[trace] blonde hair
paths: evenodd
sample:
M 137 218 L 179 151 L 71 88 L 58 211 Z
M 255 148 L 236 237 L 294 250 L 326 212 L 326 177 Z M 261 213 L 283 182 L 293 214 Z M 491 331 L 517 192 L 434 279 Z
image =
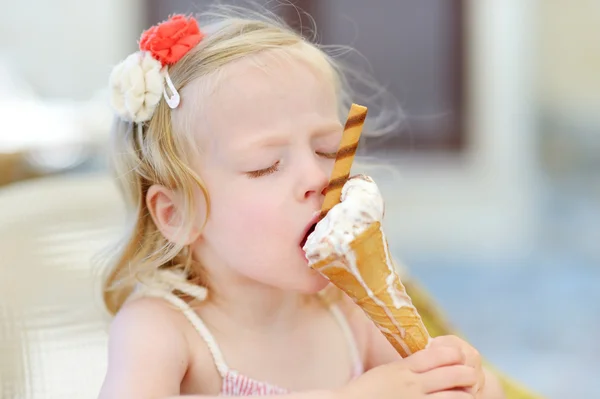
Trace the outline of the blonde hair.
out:
M 191 283 L 206 286 L 206 278 L 199 267 L 194 267 L 190 251 L 186 247 L 169 241 L 162 236 L 153 221 L 146 203 L 147 190 L 154 184 L 160 184 L 176 191 L 180 196 L 183 211 L 186 216 L 182 218 L 182 232 L 190 231 L 194 222 L 194 199 L 199 189 L 207 204 L 207 216 L 210 211 L 210 198 L 203 181 L 191 167 L 194 154 L 189 150 L 197 147 L 186 123 L 184 110 L 171 110 L 162 98 L 150 119 L 141 126 L 116 118 L 113 129 L 113 165 L 130 213 L 133 218 L 130 229 L 116 252 L 116 257 L 109 270 L 103 285 L 103 297 L 105 305 L 111 314 L 115 314 L 130 295 L 138 282 L 151 283 L 157 271 L 163 269 L 181 272 Z M 218 6 L 198 17 L 201 30 L 205 33 L 204 39 L 191 51 L 169 69 L 169 74 L 177 90 L 185 96 L 185 86 L 200 78 L 214 81 L 215 77 L 222 68 L 233 61 L 272 49 L 279 49 L 285 54 L 305 61 L 325 72 L 332 80 L 338 94 L 340 115 L 344 117 L 350 105 L 347 81 L 340 65 L 328 53 L 326 47 L 315 44 L 290 28 L 272 13 L 254 12 L 243 8 Z

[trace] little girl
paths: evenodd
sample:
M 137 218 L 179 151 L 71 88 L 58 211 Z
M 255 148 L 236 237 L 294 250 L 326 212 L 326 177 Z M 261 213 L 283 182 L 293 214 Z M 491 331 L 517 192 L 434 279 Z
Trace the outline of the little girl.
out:
M 114 132 L 114 166 L 134 222 L 105 283 L 104 300 L 114 317 L 109 338 L 109 368 L 99 397 L 137 399 L 177 397 L 260 396 L 311 399 L 346 398 L 419 399 L 503 398 L 494 379 L 483 371 L 477 351 L 454 335 L 435 338 L 429 348 L 402 360 L 383 336 L 352 302 L 326 295 L 328 280 L 309 268 L 301 246 L 320 209 L 342 131 L 341 117 L 345 117 L 344 80 L 334 62 L 326 53 L 274 19 L 231 12 L 199 25 L 194 18 L 178 15 L 146 31 L 140 39 L 140 49 L 115 67 L 110 79 L 113 106 L 117 116 Z

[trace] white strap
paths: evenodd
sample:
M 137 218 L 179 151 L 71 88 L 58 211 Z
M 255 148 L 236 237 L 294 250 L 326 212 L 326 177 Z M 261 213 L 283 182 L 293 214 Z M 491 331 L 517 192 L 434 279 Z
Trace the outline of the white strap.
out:
M 356 340 L 348 321 L 343 313 L 338 306 L 334 304 L 330 304 L 329 308 L 334 317 L 340 326 L 350 348 L 353 365 L 354 369 L 360 365 L 362 368 L 362 361 Z
M 190 307 L 188 303 L 173 293 L 174 290 L 178 290 L 191 296 L 201 301 L 206 298 L 206 289 L 190 283 L 183 279 L 182 281 L 182 275 L 168 271 L 162 271 L 157 274 L 157 279 L 156 284 L 138 286 L 134 295 L 135 297 L 150 296 L 164 299 L 178 308 L 188 320 L 206 343 L 212 356 L 216 368 L 223 379 L 229 370 L 222 353 L 214 337 L 209 330 L 206 325 L 194 310 Z
M 222 353 L 214 337 L 206 325 L 199 316 L 189 305 L 189 304 L 174 294 L 173 291 L 177 290 L 187 294 L 201 301 L 205 299 L 207 294 L 206 288 L 189 283 L 182 274 L 164 270 L 157 273 L 155 281 L 150 285 L 142 285 L 137 287 L 134 297 L 147 296 L 158 297 L 166 300 L 181 310 L 184 315 L 196 330 L 207 345 L 219 374 L 223 379 L 230 370 L 225 361 Z M 339 325 L 350 349 L 354 368 L 362 366 L 362 362 L 358 346 L 351 328 L 345 316 L 336 304 L 330 304 L 329 308 L 332 314 Z

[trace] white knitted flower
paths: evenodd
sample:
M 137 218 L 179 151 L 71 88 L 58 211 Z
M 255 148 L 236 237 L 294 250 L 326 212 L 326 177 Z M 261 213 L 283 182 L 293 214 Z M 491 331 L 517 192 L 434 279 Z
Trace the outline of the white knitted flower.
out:
M 138 123 L 146 121 L 150 119 L 163 94 L 165 73 L 160 62 L 152 57 L 149 52 L 137 52 L 132 54 L 115 66 L 110 76 L 109 83 L 111 94 L 111 105 L 122 119 Z

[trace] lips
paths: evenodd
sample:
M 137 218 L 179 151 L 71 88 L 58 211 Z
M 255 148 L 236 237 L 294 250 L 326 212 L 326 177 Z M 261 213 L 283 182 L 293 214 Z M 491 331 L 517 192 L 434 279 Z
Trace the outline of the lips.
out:
M 315 229 L 316 225 L 319 220 L 319 213 L 316 213 L 311 220 L 307 225 L 304 231 L 303 237 L 302 238 L 300 242 L 300 247 L 303 248 L 307 241 L 308 237 Z

